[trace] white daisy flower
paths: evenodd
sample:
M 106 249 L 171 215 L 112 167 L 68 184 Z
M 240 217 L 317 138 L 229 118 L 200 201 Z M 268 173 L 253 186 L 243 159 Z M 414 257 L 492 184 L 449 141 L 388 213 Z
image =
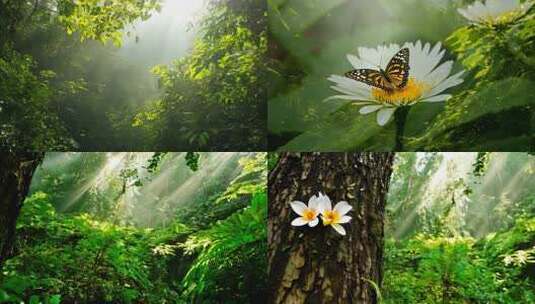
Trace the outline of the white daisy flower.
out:
M 410 52 L 409 61 L 409 78 L 407 83 L 403 88 L 388 91 L 339 75 L 332 75 L 327 79 L 335 83 L 331 88 L 343 94 L 330 97 L 326 100 L 336 99 L 353 100 L 355 105 L 363 105 L 359 112 L 364 115 L 377 112 L 377 122 L 381 127 L 387 124 L 398 107 L 413 105 L 419 102 L 439 102 L 447 100 L 452 95 L 440 93 L 463 82 L 461 76 L 465 71 L 450 76 L 454 61 L 448 61 L 440 63 L 445 53 L 440 42 L 433 47 L 427 42 L 424 46 L 419 40 L 415 43 L 406 43 L 401 47 L 397 44 L 383 45 L 373 48 L 358 47 L 358 55 L 346 55 L 349 61 L 355 69 L 375 69 L 379 67 L 384 70 L 390 59 L 403 48 L 408 48 Z
M 324 226 L 330 225 L 337 232 L 342 235 L 346 235 L 346 231 L 341 224 L 348 223 L 350 222 L 352 218 L 346 215 L 353 207 L 345 201 L 341 201 L 336 204 L 334 208 L 332 207 L 330 199 L 325 195 L 321 202 L 322 204 L 321 209 L 322 219 Z
M 516 17 L 526 13 L 534 3 L 531 0 L 521 4 L 520 0 L 486 0 L 485 3 L 477 1 L 467 7 L 458 9 L 459 13 L 471 22 L 478 23 L 487 23 L 494 24 L 508 21 L 512 17 Z
M 311 227 L 315 227 L 319 222 L 318 215 L 322 212 L 321 208 L 323 204 L 324 197 L 320 192 L 318 196 L 314 195 L 310 198 L 308 202 L 308 206 L 300 201 L 293 201 L 290 203 L 291 207 L 295 213 L 301 216 L 296 218 L 291 222 L 291 226 L 302 226 L 307 224 Z

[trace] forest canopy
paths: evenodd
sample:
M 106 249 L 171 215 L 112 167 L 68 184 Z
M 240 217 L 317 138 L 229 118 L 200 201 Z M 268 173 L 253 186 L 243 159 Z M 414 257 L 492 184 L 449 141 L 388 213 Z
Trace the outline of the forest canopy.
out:
M 264 5 L 257 1 L 204 1 L 191 5 L 168 0 L 88 1 L 57 0 L 9 1 L 0 2 L 0 46 L 0 141 L 2 150 L 72 151 L 171 150 L 257 151 L 265 147 L 265 89 L 267 81 L 264 75 L 266 36 Z M 153 49 L 159 44 L 163 48 L 158 53 Z

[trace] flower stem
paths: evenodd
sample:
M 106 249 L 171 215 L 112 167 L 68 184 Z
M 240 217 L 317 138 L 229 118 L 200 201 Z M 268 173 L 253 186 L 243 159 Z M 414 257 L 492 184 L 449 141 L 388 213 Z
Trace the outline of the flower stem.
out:
M 403 141 L 405 125 L 409 110 L 409 106 L 403 106 L 397 108 L 394 115 L 396 126 L 396 136 L 395 140 L 396 142 L 394 151 L 403 151 Z

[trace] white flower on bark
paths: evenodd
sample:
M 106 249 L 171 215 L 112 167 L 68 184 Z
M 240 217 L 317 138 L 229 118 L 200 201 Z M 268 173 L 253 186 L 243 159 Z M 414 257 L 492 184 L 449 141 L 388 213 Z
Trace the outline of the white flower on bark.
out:
M 308 206 L 300 201 L 293 201 L 290 203 L 291 207 L 295 213 L 297 213 L 300 217 L 295 218 L 291 223 L 292 226 L 300 226 L 307 225 L 311 227 L 315 227 L 319 222 L 318 216 L 321 212 L 320 208 L 321 206 L 321 198 L 322 194 L 320 193 L 318 196 L 314 195 L 310 198 L 308 202 Z
M 337 232 L 342 235 L 346 234 L 345 229 L 340 225 L 351 222 L 352 217 L 345 215 L 353 208 L 345 201 L 339 201 L 333 209 L 330 198 L 326 195 L 320 192 L 318 195 L 313 195 L 309 200 L 308 205 L 307 205 L 300 201 L 292 201 L 290 204 L 293 211 L 300 216 L 296 218 L 291 222 L 291 226 L 302 226 L 307 225 L 314 228 L 319 222 L 319 216 L 321 213 L 321 218 L 323 222 L 324 226 L 331 226 Z
M 345 201 L 340 201 L 332 208 L 331 202 L 328 196 L 326 200 L 322 200 L 321 213 L 321 218 L 323 222 L 324 226 L 330 226 L 337 232 L 342 235 L 346 235 L 346 232 L 344 228 L 341 224 L 349 223 L 352 218 L 346 215 L 353 207 Z

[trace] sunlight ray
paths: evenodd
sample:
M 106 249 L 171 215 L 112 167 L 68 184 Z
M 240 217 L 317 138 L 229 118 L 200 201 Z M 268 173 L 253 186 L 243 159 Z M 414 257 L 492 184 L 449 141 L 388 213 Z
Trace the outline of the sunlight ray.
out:
M 414 208 L 407 214 L 399 227 L 397 227 L 393 233 L 396 238 L 406 233 L 414 224 L 415 219 L 427 208 L 431 207 L 435 204 L 441 202 L 440 198 L 445 192 L 451 181 L 466 176 L 472 169 L 472 165 L 476 157 L 477 153 L 453 152 L 441 152 L 442 159 L 438 167 L 428 178 L 422 188 L 425 192 L 420 196 L 420 200 Z M 417 161 L 416 166 L 419 167 L 423 165 Z M 456 208 L 462 208 L 462 206 L 456 206 Z M 418 157 L 423 157 L 423 154 Z

